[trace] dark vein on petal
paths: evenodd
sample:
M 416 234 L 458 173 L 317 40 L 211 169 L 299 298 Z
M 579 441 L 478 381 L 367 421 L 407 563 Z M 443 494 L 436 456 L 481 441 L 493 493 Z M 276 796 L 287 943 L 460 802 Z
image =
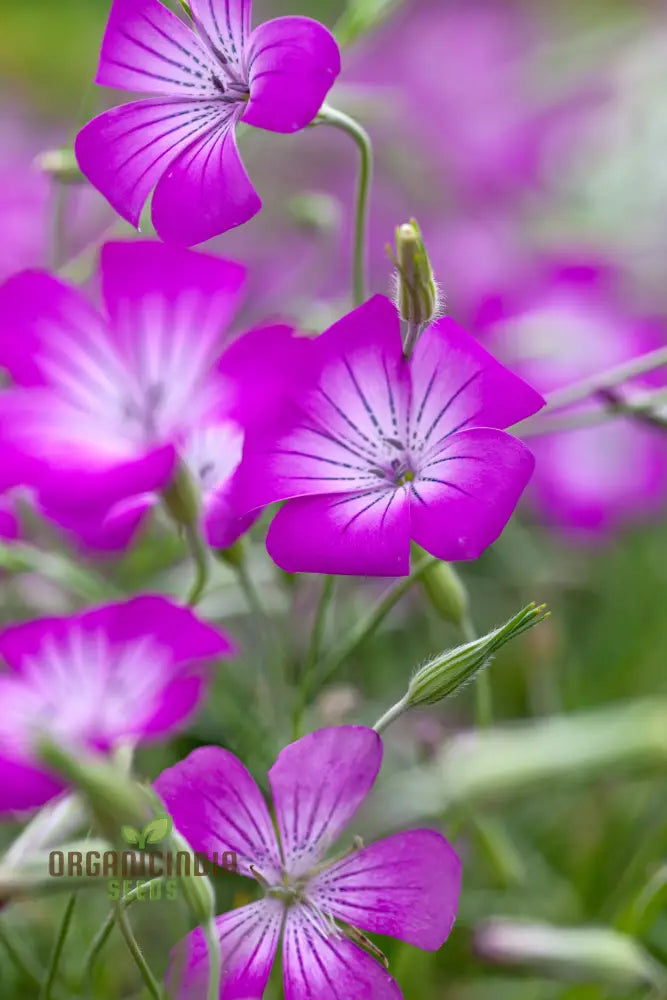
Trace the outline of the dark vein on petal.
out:
M 456 400 L 482 373 L 482 369 L 478 369 L 470 378 L 468 378 L 452 396 L 438 414 L 430 426 L 423 439 L 427 443 L 433 431 L 444 415 L 451 406 Z
M 383 431 L 374 412 L 367 400 L 358 382 L 348 359 L 344 356 L 343 361 L 356 391 L 373 425 L 379 433 L 380 437 L 384 437 Z

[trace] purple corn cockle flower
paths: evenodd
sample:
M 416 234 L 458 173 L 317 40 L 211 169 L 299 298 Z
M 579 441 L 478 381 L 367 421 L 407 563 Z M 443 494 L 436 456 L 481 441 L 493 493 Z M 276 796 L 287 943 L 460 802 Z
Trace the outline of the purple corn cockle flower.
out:
M 534 459 L 525 445 L 500 430 L 540 409 L 544 401 L 532 388 L 500 364 L 449 318 L 440 319 L 424 331 L 409 361 L 404 359 L 397 311 L 388 299 L 377 295 L 311 342 L 311 366 L 294 393 L 291 409 L 270 437 L 255 436 L 249 443 L 240 475 L 242 499 L 249 509 L 288 498 L 270 526 L 266 547 L 278 565 L 289 571 L 402 576 L 409 572 L 410 538 L 439 558 L 449 560 L 474 559 L 500 535 L 531 475 Z
M 0 453 L 4 462 L 0 485 L 6 488 L 16 482 L 34 486 L 44 510 L 73 528 L 79 521 L 84 538 L 118 503 L 163 490 L 171 482 L 178 460 L 193 460 L 195 477 L 203 483 L 208 514 L 219 522 L 225 511 L 235 520 L 229 480 L 240 459 L 242 425 L 252 426 L 264 413 L 256 398 L 268 376 L 266 366 L 254 392 L 242 383 L 251 381 L 253 349 L 272 359 L 281 352 L 290 359 L 291 331 L 281 326 L 254 331 L 230 347 L 228 361 L 220 360 L 221 336 L 238 305 L 245 272 L 240 265 L 156 243 L 108 243 L 102 250 L 102 285 L 105 313 L 96 311 L 79 292 L 41 272 L 27 272 L 10 279 L 0 291 L 0 361 L 15 383 L 0 395 Z M 132 523 L 136 511 L 122 514 Z M 213 535 L 228 532 L 218 525 Z
M 278 834 L 260 790 L 242 763 L 230 752 L 217 747 L 201 747 L 158 777 L 155 785 L 177 827 L 195 851 L 210 854 L 235 851 L 241 875 L 255 876 L 265 890 L 264 898 L 216 918 L 222 954 L 221 1000 L 263 995 L 281 936 L 285 1000 L 327 997 L 336 1000 L 400 1000 L 401 990 L 382 964 L 360 946 L 360 930 L 388 935 L 428 950 L 440 949 L 450 932 L 457 912 L 461 875 L 459 858 L 437 830 L 420 829 L 399 833 L 328 862 L 323 859 L 369 794 L 381 766 L 382 744 L 377 732 L 362 726 L 342 726 L 316 731 L 283 748 L 269 774 Z M 176 995 L 181 1000 L 197 1000 L 206 996 L 208 957 L 204 936 L 198 928 L 175 950 L 170 975 L 182 969 Z
M 549 393 L 663 346 L 667 341 L 665 323 L 637 315 L 632 303 L 624 300 L 618 273 L 603 261 L 572 255 L 539 261 L 538 272 L 525 291 L 506 296 L 502 316 L 486 326 L 485 337 L 496 353 L 543 392 Z M 663 432 L 629 419 L 619 418 L 602 423 L 530 438 L 538 462 L 530 494 L 549 522 L 577 536 L 603 536 L 628 521 L 662 511 L 667 493 L 667 450 Z M 664 374 L 654 371 L 634 380 L 621 391 L 631 394 L 665 386 Z M 602 399 L 590 398 L 561 412 L 568 417 L 580 415 L 583 421 L 605 408 Z
M 279 133 L 290 133 L 305 127 L 315 118 L 341 66 L 336 41 L 324 26 L 307 17 L 280 17 L 251 30 L 251 0 L 191 0 L 192 25 L 187 25 L 157 0 L 114 0 L 103 43 L 96 82 L 113 88 L 161 95 L 108 110 L 86 125 L 76 139 L 75 150 L 81 170 L 123 217 L 137 226 L 143 205 L 153 189 L 152 218 L 156 231 L 163 240 L 188 246 L 197 244 L 247 221 L 260 210 L 261 202 L 246 173 L 236 146 L 235 127 L 240 122 Z
M 62 790 L 62 784 L 34 759 L 34 740 L 47 736 L 75 752 L 77 748 L 110 754 L 119 744 L 161 739 L 176 730 L 192 713 L 204 693 L 206 662 L 233 653 L 233 646 L 225 634 L 199 620 L 190 610 L 180 607 L 163 597 L 149 595 L 60 618 L 47 618 L 12 626 L 0 631 L 0 657 L 8 668 L 0 673 L 0 813 L 36 808 Z

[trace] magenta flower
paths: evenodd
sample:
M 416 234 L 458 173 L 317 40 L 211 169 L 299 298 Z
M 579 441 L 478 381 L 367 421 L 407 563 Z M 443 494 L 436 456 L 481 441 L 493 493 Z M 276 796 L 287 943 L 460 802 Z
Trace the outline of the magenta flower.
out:
M 242 763 L 230 752 L 217 747 L 201 747 L 158 777 L 155 786 L 180 830 L 195 851 L 207 854 L 236 851 L 240 873 L 256 877 L 266 892 L 263 899 L 217 917 L 216 923 L 221 944 L 223 977 L 220 1000 L 263 995 L 281 935 L 285 1000 L 327 997 L 397 1000 L 402 992 L 382 964 L 351 940 L 347 927 L 388 935 L 429 950 L 441 948 L 454 923 L 460 889 L 460 862 L 449 843 L 435 830 L 420 829 L 399 833 L 326 863 L 323 859 L 369 793 L 381 766 L 382 746 L 378 733 L 359 725 L 321 729 L 283 748 L 269 774 L 279 838 L 260 790 Z M 206 996 L 208 954 L 202 933 L 198 928 L 177 948 L 173 965 L 180 968 L 185 950 L 185 968 L 177 997 L 189 1000 Z
M 619 291 L 619 275 L 601 261 L 566 258 L 542 261 L 537 276 L 523 294 L 506 297 L 504 317 L 487 326 L 487 336 L 497 353 L 541 390 L 548 393 L 660 347 L 667 341 L 664 324 L 639 316 Z M 667 493 L 667 452 L 663 433 L 630 419 L 616 419 L 597 425 L 536 437 L 530 442 L 538 460 L 531 494 L 548 521 L 574 535 L 605 535 L 632 519 L 662 511 Z M 665 384 L 664 374 L 655 371 L 633 381 L 625 392 L 645 391 Z M 596 398 L 562 412 L 585 419 L 605 405 Z
M 238 306 L 245 271 L 239 265 L 152 242 L 106 244 L 102 250 L 101 272 L 105 312 L 97 312 L 78 291 L 44 273 L 27 272 L 10 279 L 0 291 L 0 362 L 16 384 L 0 396 L 0 452 L 4 467 L 2 478 L 35 485 L 46 508 L 78 510 L 88 516 L 91 510 L 103 510 L 128 497 L 163 489 L 171 480 L 179 452 L 190 434 L 224 410 L 225 383 L 214 367 L 220 353 L 220 334 Z
M 160 596 L 142 596 L 120 604 L 109 605 L 62 618 L 41 619 L 6 628 L 0 632 L 0 657 L 9 669 L 0 674 L 0 812 L 23 810 L 41 805 L 60 791 L 63 785 L 34 760 L 34 741 L 46 735 L 75 751 L 79 747 L 107 754 L 121 743 L 145 741 L 165 737 L 179 727 L 194 710 L 203 694 L 206 677 L 203 668 L 207 661 L 233 653 L 232 643 L 224 634 L 197 619 L 193 613 Z
M 303 128 L 313 120 L 340 69 L 340 55 L 334 38 L 320 23 L 305 17 L 280 17 L 251 30 L 251 0 L 191 0 L 193 25 L 187 25 L 156 0 L 114 0 L 103 43 L 96 82 L 116 89 L 154 93 L 160 97 L 135 102 L 107 111 L 86 125 L 77 137 L 75 148 L 81 170 L 123 217 L 136 226 L 143 206 L 154 187 L 151 219 L 162 240 L 192 246 L 247 221 L 260 210 L 261 202 L 244 169 L 236 146 L 235 127 L 239 121 L 274 132 L 289 133 Z
M 249 442 L 241 474 L 241 491 L 248 509 L 289 498 L 272 523 L 267 540 L 268 551 L 279 566 L 289 571 L 382 575 L 407 575 L 411 538 L 440 559 L 474 559 L 499 536 L 532 472 L 533 458 L 526 446 L 500 430 L 541 408 L 543 400 L 533 389 L 498 363 L 449 318 L 440 319 L 424 332 L 409 362 L 404 360 L 397 312 L 388 299 L 377 295 L 312 342 L 311 368 L 292 398 L 292 408 L 279 430 Z

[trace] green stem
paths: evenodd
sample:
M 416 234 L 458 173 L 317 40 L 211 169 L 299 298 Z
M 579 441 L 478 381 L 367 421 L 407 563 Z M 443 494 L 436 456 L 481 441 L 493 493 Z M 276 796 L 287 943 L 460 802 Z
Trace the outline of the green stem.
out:
M 572 405 L 645 373 L 667 365 L 667 347 L 662 347 L 635 358 L 595 375 L 591 376 L 551 393 L 547 399 L 547 406 L 540 412 L 540 416 L 552 411 Z M 518 424 L 513 429 L 514 434 L 522 424 Z
M 409 359 L 419 338 L 422 328 L 424 324 L 417 322 L 408 321 L 406 327 L 403 354 L 406 359 Z
M 209 959 L 209 980 L 207 1000 L 219 1000 L 220 991 L 222 959 L 221 954 L 220 941 L 217 933 L 214 919 L 212 917 L 203 927 L 204 934 L 206 939 Z
M 41 979 L 33 970 L 34 964 L 34 960 L 24 954 L 20 945 L 16 942 L 6 926 L 4 922 L 0 921 L 0 944 L 4 945 L 6 951 L 19 973 L 23 976 L 25 980 L 31 984 L 36 996 L 41 986 Z
M 356 142 L 360 155 L 360 165 L 357 188 L 355 215 L 353 270 L 354 303 L 359 306 L 366 298 L 367 238 L 370 187 L 373 169 L 373 154 L 370 136 L 362 126 L 348 115 L 327 105 L 323 105 L 315 121 L 316 124 L 328 124 L 345 132 Z
M 318 690 L 333 675 L 343 662 L 370 638 L 399 601 L 430 567 L 439 561 L 435 557 L 427 556 L 416 565 L 412 573 L 393 584 L 376 605 L 351 633 L 346 641 L 327 658 L 323 661 L 321 670 L 317 673 L 316 680 Z M 312 693 L 313 684 L 303 687 L 302 696 L 306 704 Z
M 80 980 L 82 987 L 90 983 L 93 968 L 96 958 L 106 942 L 116 922 L 116 911 L 112 909 L 95 936 L 85 957 Z M 159 876 L 136 887 L 123 896 L 120 901 L 123 906 L 127 906 L 136 900 L 138 893 L 154 884 L 162 882 L 163 878 Z
M 69 928 L 76 900 L 76 892 L 72 892 L 67 901 L 47 971 L 45 979 L 39 994 L 39 1000 L 49 1000 L 56 975 L 62 952 Z
M 185 532 L 189 548 L 195 564 L 195 577 L 187 599 L 188 606 L 195 606 L 201 598 L 208 580 L 209 570 L 209 557 L 208 548 L 197 526 L 186 526 Z
M 299 696 L 293 715 L 293 738 L 297 739 L 301 735 L 301 724 L 307 701 L 307 692 L 310 686 L 313 673 L 319 658 L 329 608 L 332 600 L 335 582 L 335 576 L 329 575 L 325 577 L 319 601 L 317 606 L 305 667 L 300 682 L 305 696 Z
M 374 724 L 373 729 L 379 733 L 383 732 L 386 728 L 409 708 L 408 696 L 407 695 L 394 705 Z
M 125 911 L 123 900 L 118 900 L 115 906 L 116 919 L 122 935 L 149 992 L 155 1000 L 162 1000 L 162 991 L 157 981 L 153 975 L 135 937 Z

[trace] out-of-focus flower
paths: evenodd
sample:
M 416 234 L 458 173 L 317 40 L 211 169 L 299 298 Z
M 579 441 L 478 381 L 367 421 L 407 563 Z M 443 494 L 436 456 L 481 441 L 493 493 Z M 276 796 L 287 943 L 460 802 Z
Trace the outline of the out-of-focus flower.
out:
M 156 0 L 114 0 L 103 43 L 96 82 L 110 87 L 161 95 L 109 110 L 87 124 L 77 137 L 75 148 L 81 170 L 122 216 L 136 226 L 144 203 L 153 188 L 152 217 L 156 231 L 165 241 L 188 245 L 197 244 L 249 220 L 262 205 L 246 173 L 236 146 L 235 127 L 240 121 L 269 131 L 289 133 L 305 127 L 314 119 L 340 69 L 340 56 L 335 40 L 323 25 L 306 17 L 279 17 L 251 30 L 251 0 L 191 0 L 193 23 L 188 26 Z
M 504 361 L 546 394 L 666 344 L 667 334 L 662 324 L 638 317 L 619 292 L 620 276 L 599 261 L 563 260 L 543 263 L 543 272 L 520 298 L 506 305 L 506 315 L 488 326 L 489 342 Z M 596 532 L 614 529 L 623 521 L 659 510 L 667 492 L 667 441 L 663 432 L 622 417 L 602 424 L 530 438 L 537 462 L 532 488 L 533 496 L 551 521 L 571 531 Z M 594 398 L 561 413 L 586 417 L 604 408 L 604 401 Z M 631 381 L 630 389 L 657 387 L 665 378 L 655 373 Z
M 216 918 L 222 954 L 223 978 L 220 1000 L 264 992 L 281 935 L 285 1000 L 330 995 L 332 980 L 341 996 L 366 996 L 381 1000 L 400 1000 L 401 992 L 385 967 L 360 946 L 362 930 L 391 936 L 430 951 L 443 945 L 455 920 L 460 888 L 460 861 L 446 840 L 437 831 L 424 829 L 401 832 L 327 863 L 322 859 L 370 792 L 381 765 L 382 745 L 378 734 L 362 726 L 345 726 L 318 730 L 284 748 L 269 773 L 280 842 L 261 792 L 241 762 L 227 750 L 205 746 L 159 776 L 154 786 L 194 851 L 210 854 L 235 851 L 241 874 L 256 877 L 266 892 L 263 899 Z M 200 928 L 175 949 L 173 967 L 185 968 L 176 996 L 193 1000 L 205 997 L 208 978 L 208 951 Z
M 250 509 L 283 499 L 290 500 L 273 519 L 266 545 L 277 564 L 288 571 L 401 576 L 409 572 L 410 538 L 441 559 L 474 559 L 500 535 L 530 477 L 534 461 L 528 448 L 500 429 L 539 410 L 544 401 L 531 387 L 507 370 L 449 318 L 439 320 L 424 331 L 409 361 L 404 360 L 397 310 L 388 299 L 377 295 L 311 342 L 311 366 L 306 378 L 295 388 L 291 409 L 275 432 L 250 439 L 240 476 L 243 501 Z
M 109 605 L 64 618 L 42 619 L 7 628 L 0 632 L 0 656 L 8 668 L 0 674 L 0 812 L 15 811 L 39 806 L 61 790 L 61 783 L 37 764 L 34 753 L 39 740 L 46 737 L 75 751 L 77 747 L 107 754 L 122 743 L 158 739 L 177 729 L 197 706 L 205 688 L 205 662 L 233 653 L 231 641 L 222 633 L 197 619 L 191 611 L 177 606 L 161 596 L 142 596 L 120 604 Z
M 36 487 L 45 506 L 87 513 L 143 493 L 165 489 L 172 477 L 179 449 L 190 433 L 219 415 L 225 399 L 224 381 L 214 367 L 220 351 L 219 337 L 238 305 L 245 272 L 240 265 L 154 243 L 108 243 L 102 250 L 102 280 L 106 314 L 96 311 L 78 291 L 42 272 L 27 272 L 10 279 L 0 291 L 0 361 L 16 384 L 0 395 L 0 452 L 5 463 L 13 462 L 17 453 L 29 463 L 18 461 L 16 478 Z

